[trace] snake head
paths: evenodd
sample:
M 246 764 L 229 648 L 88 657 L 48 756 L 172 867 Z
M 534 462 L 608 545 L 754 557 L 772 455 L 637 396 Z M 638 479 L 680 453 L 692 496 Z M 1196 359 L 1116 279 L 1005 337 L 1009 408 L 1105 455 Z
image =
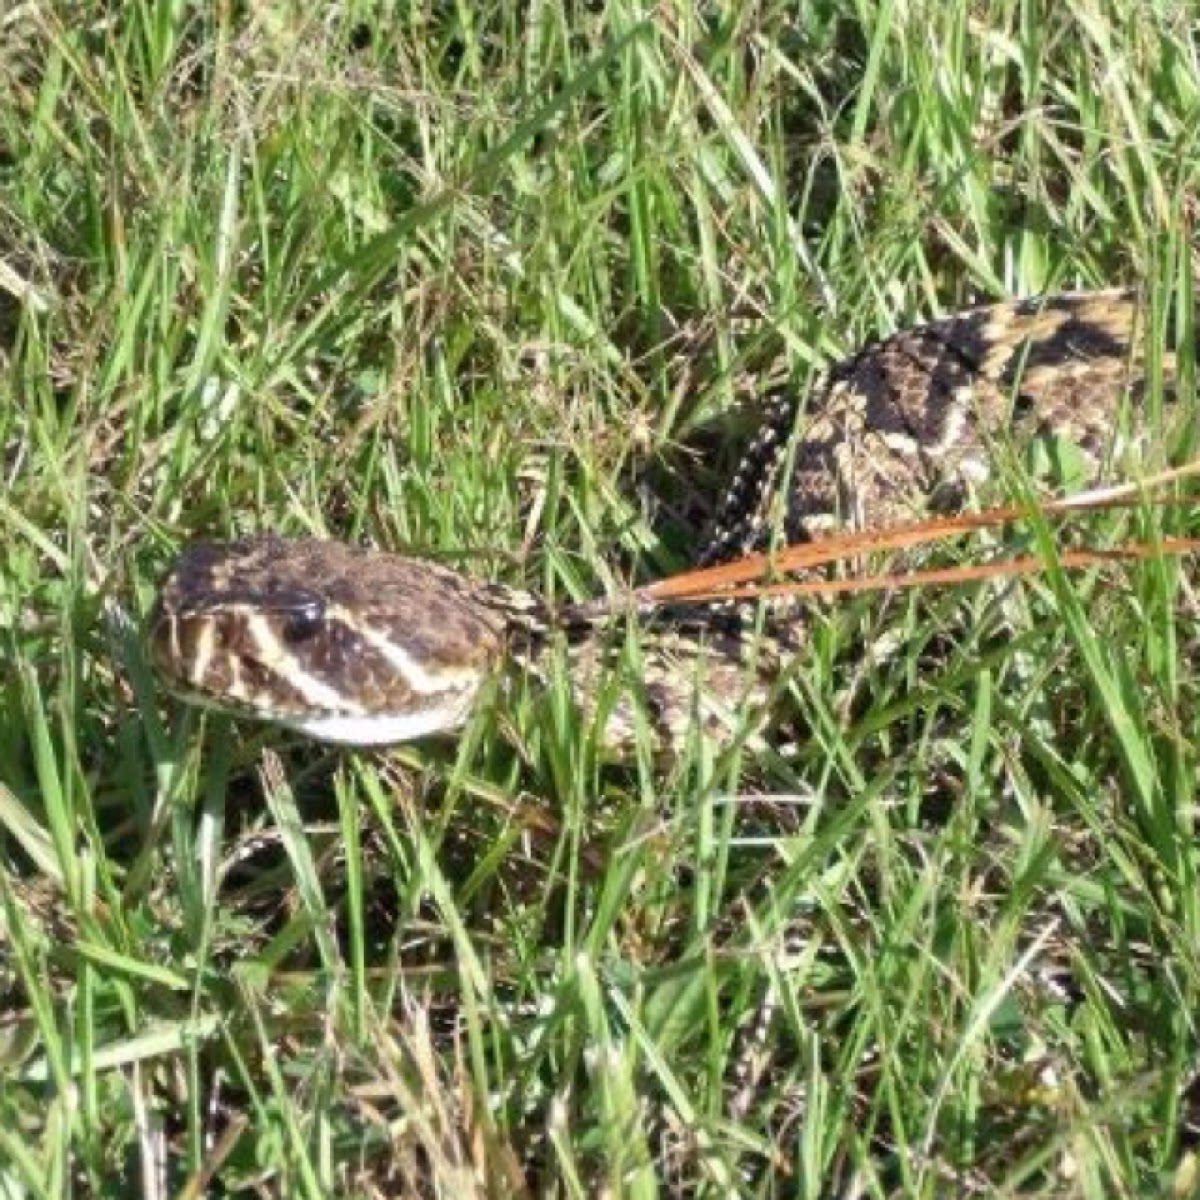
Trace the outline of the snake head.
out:
M 486 588 L 436 563 L 314 539 L 287 540 L 272 536 L 227 542 L 198 542 L 185 550 L 163 580 L 147 624 L 148 655 L 171 690 L 185 699 L 225 711 L 280 723 L 324 741 L 364 745 L 404 741 L 454 729 L 464 722 L 479 689 L 503 653 L 507 624 L 504 612 L 491 602 Z

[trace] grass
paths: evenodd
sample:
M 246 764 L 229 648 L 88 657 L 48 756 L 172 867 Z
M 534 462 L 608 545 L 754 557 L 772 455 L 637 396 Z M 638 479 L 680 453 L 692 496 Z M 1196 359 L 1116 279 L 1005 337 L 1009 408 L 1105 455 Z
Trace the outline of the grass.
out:
M 599 762 L 562 687 L 484 706 L 460 740 L 376 754 L 327 753 L 274 731 L 197 716 L 160 698 L 132 630 L 170 557 L 192 536 L 315 531 L 421 553 L 562 599 L 682 567 L 753 425 L 753 381 L 782 352 L 797 380 L 867 338 L 975 300 L 1070 286 L 1146 285 L 1154 355 L 1191 296 L 1200 70 L 1187 6 L 1095 0 L 856 4 L 419 6 L 362 1 L 310 6 L 32 0 L 0 16 L 0 428 L 4 562 L 0 588 L 0 1196 L 324 1195 L 1193 1196 L 1200 1186 L 1200 907 L 1196 885 L 1197 682 L 1192 584 L 1174 562 L 913 597 L 854 599 L 819 617 L 780 709 L 807 733 L 794 755 L 699 746 L 673 764 Z M 1185 510 L 1088 519 L 1093 540 L 1195 526 Z M 902 648 L 891 657 L 855 653 L 887 637 Z

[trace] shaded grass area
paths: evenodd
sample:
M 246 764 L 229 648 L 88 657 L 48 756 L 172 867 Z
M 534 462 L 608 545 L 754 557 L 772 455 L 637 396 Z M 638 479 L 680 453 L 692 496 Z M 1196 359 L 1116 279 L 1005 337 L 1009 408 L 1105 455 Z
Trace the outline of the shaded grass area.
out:
M 1191 580 L 1173 563 L 921 597 L 859 599 L 816 614 L 779 714 L 805 734 L 793 753 L 698 746 L 675 762 L 601 763 L 564 687 L 494 694 L 459 740 L 376 755 L 325 754 L 284 735 L 185 713 L 158 696 L 133 629 L 165 564 L 191 536 L 313 531 L 409 550 L 565 599 L 686 565 L 754 422 L 756 386 L 781 355 L 802 390 L 815 367 L 875 335 L 977 299 L 1125 282 L 1147 287 L 1149 357 L 1189 342 L 1198 96 L 1195 32 L 1186 6 L 1102 3 L 792 4 L 431 7 L 362 2 L 318 6 L 45 2 L 0 16 L 0 328 L 3 332 L 0 631 L 0 1194 L 566 1195 L 1193 1195 L 1198 1177 L 1195 611 Z M 1092 519 L 1094 540 L 1188 529 L 1187 508 Z M 1164 436 L 1133 465 L 1148 470 L 1173 449 Z

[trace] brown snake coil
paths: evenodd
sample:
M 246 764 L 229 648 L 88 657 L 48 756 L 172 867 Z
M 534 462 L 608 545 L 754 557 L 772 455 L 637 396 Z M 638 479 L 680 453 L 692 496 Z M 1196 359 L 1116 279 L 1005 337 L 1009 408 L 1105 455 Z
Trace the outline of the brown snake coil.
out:
M 149 623 L 150 655 L 172 690 L 208 705 L 285 724 L 326 740 L 363 744 L 404 740 L 460 726 L 497 664 L 508 659 L 541 676 L 561 641 L 576 701 L 604 745 L 620 751 L 644 729 L 661 746 L 676 746 L 697 729 L 720 734 L 764 703 L 780 656 L 777 642 L 696 618 L 655 628 L 627 655 L 622 632 L 560 622 L 532 595 L 476 581 L 436 564 L 330 542 L 262 537 L 227 543 L 200 543 L 185 551 L 165 579 Z M 1087 479 L 1094 479 L 1107 459 L 1126 466 L 1130 447 L 1118 444 L 1114 431 L 1139 432 L 1143 381 L 1136 295 L 1126 290 L 1056 295 L 968 310 L 875 342 L 833 367 L 807 396 L 779 389 L 724 498 L 702 563 L 716 563 L 762 545 L 775 530 L 787 541 L 816 537 L 835 528 L 884 524 L 962 506 L 989 476 L 995 454 L 1007 444 L 1022 450 L 1041 440 L 1052 456 L 1073 446 Z M 1174 381 L 1174 360 L 1164 353 L 1162 375 L 1167 392 Z

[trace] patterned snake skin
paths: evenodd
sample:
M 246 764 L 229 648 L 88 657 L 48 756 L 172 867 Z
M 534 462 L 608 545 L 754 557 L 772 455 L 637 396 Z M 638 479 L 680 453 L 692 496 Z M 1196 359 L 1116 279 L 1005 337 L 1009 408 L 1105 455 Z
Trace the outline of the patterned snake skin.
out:
M 151 657 L 171 688 L 190 700 L 285 724 L 324 740 L 360 744 L 398 741 L 454 729 L 466 720 L 488 678 L 505 662 L 543 679 L 560 647 L 576 702 L 602 746 L 619 753 L 647 731 L 658 748 L 675 748 L 698 730 L 720 735 L 766 705 L 781 655 L 781 638 L 744 633 L 726 617 L 661 623 L 641 638 L 637 653 L 623 653 L 625 632 L 551 612 L 535 595 L 475 581 L 433 563 L 329 542 L 263 537 L 228 543 L 200 543 L 185 551 L 164 581 L 148 626 Z M 778 389 L 722 503 L 702 565 L 730 559 L 772 540 L 811 539 L 841 527 L 878 525 L 963 506 L 990 475 L 998 454 L 1043 440 L 1052 456 L 1068 444 L 1078 457 L 1080 482 L 1097 478 L 1106 462 L 1126 465 L 1141 442 L 1144 383 L 1137 297 L 1128 290 L 1057 295 L 973 309 L 882 339 L 834 366 L 805 397 L 792 389 Z M 1173 390 L 1174 359 L 1163 353 L 1163 391 Z

